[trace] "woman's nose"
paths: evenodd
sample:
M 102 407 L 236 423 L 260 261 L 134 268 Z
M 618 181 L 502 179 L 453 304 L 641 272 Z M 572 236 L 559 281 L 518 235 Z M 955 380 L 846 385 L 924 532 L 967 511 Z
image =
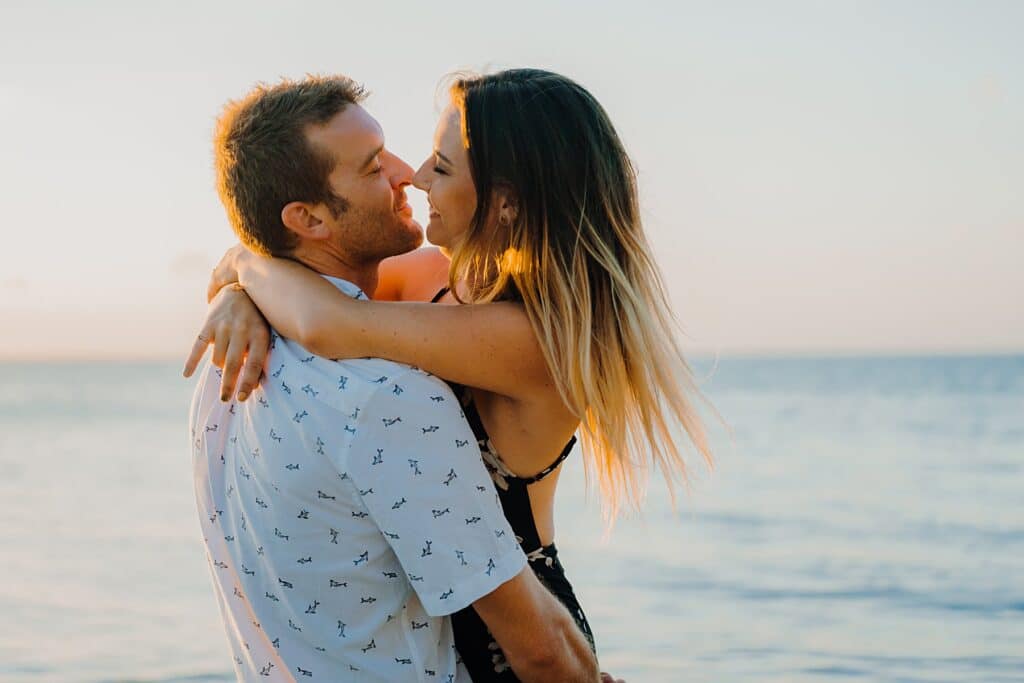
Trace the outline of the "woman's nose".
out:
M 429 166 L 430 160 L 426 160 L 414 174 L 412 182 L 415 187 L 423 191 L 429 191 L 430 187 L 429 176 Z

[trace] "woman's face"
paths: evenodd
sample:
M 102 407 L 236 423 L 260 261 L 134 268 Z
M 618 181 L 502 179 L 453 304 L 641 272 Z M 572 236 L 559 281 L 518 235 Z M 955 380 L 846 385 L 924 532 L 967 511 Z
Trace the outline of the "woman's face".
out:
M 450 104 L 442 114 L 435 132 L 433 153 L 421 166 L 414 176 L 413 185 L 427 193 L 430 210 L 429 222 L 426 227 L 426 237 L 432 244 L 450 250 L 468 230 L 477 206 L 476 192 L 471 173 L 468 151 L 463 143 L 461 131 L 461 112 Z

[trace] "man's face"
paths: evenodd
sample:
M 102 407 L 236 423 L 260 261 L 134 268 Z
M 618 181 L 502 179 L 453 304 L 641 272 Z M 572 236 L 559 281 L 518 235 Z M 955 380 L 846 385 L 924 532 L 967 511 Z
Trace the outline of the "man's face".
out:
M 337 244 L 354 259 L 372 261 L 407 252 L 419 246 L 423 239 L 422 227 L 412 218 L 412 210 L 406 200 L 405 187 L 412 183 L 413 170 L 403 161 L 385 149 L 382 130 L 377 121 L 358 105 L 351 104 L 324 125 L 308 128 L 306 135 L 310 142 L 335 160 L 336 164 L 328 179 L 335 195 L 344 198 L 348 204 L 348 209 L 336 216 L 329 211 L 321 212 L 321 216 L 330 226 Z

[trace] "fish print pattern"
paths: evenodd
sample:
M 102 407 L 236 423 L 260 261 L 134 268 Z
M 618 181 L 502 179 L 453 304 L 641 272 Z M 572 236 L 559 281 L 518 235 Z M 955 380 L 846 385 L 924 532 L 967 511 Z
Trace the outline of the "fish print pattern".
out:
M 317 357 L 272 331 L 269 373 L 247 402 L 224 404 L 219 401 L 219 375 L 211 365 L 199 377 L 190 423 L 196 498 L 215 590 L 223 611 L 236 674 L 240 680 L 356 680 L 370 670 L 380 680 L 469 681 L 457 652 L 445 618 L 521 572 L 527 559 L 515 542 L 479 454 L 461 446 L 474 438 L 457 401 L 446 384 L 417 369 L 379 359 L 332 361 Z M 365 298 L 351 283 L 327 278 L 352 297 Z

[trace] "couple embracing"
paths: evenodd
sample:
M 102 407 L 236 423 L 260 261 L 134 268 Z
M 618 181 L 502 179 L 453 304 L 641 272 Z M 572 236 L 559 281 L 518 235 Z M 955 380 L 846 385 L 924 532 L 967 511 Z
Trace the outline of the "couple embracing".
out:
M 363 89 L 345 77 L 316 77 L 259 87 L 226 109 L 218 124 L 215 147 L 218 189 L 241 245 L 229 251 L 212 275 L 210 312 L 184 369 L 189 376 L 212 343 L 212 361 L 200 376 L 190 415 L 196 493 L 213 582 L 240 681 L 598 681 L 599 672 L 591 630 L 555 550 L 553 508 L 561 465 L 577 441 L 611 515 L 620 504 L 639 501 L 647 469 L 657 466 L 670 481 L 684 476 L 683 437 L 710 458 L 693 400 L 697 392 L 676 340 L 663 286 L 641 226 L 634 169 L 607 115 L 587 90 L 564 76 L 540 70 L 521 69 L 455 79 L 427 160 L 415 171 L 387 149 L 382 129 L 361 105 Z M 435 248 L 418 250 L 424 235 L 405 198 L 410 184 L 427 193 L 431 211 L 425 235 Z

